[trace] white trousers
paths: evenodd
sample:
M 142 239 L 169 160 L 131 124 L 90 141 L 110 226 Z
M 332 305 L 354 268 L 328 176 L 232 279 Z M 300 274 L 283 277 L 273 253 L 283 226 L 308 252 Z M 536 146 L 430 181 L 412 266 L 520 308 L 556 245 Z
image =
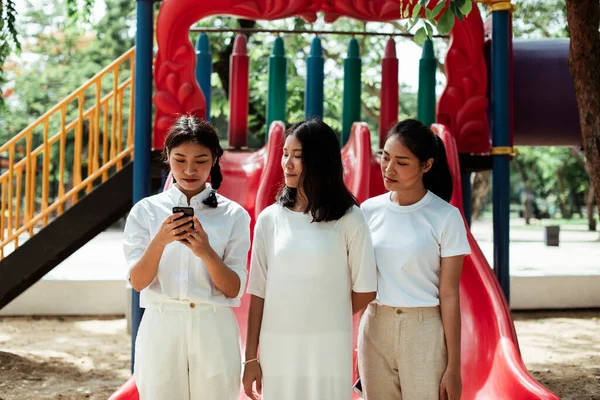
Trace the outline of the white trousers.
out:
M 241 365 L 239 329 L 232 310 L 228 307 L 192 303 L 187 301 L 165 300 L 157 307 L 147 307 L 137 334 L 134 370 L 134 376 L 141 400 L 240 400 L 240 387 Z

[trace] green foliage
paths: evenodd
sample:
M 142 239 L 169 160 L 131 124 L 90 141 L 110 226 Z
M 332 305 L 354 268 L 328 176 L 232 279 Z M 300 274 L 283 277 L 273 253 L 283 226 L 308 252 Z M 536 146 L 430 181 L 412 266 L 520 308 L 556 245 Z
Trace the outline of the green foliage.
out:
M 530 196 L 533 203 L 533 208 L 538 210 L 543 214 L 554 216 L 560 215 L 564 218 L 570 218 L 573 213 L 581 214 L 585 204 L 585 194 L 589 188 L 589 180 L 584 165 L 573 156 L 571 150 L 566 147 L 522 147 L 511 165 L 511 185 L 512 201 L 516 203 L 524 202 L 526 196 Z
M 513 15 L 514 20 L 513 27 L 513 35 L 517 38 L 552 38 L 569 37 L 566 13 L 566 0 L 522 0 L 517 3 L 518 8 Z
M 16 14 L 15 0 L 0 0 L 0 112 L 5 110 L 4 93 L 2 89 L 4 84 L 7 82 L 6 73 L 6 63 L 9 56 L 13 51 L 18 53 L 21 49 L 21 45 L 18 37 L 16 23 L 15 24 Z

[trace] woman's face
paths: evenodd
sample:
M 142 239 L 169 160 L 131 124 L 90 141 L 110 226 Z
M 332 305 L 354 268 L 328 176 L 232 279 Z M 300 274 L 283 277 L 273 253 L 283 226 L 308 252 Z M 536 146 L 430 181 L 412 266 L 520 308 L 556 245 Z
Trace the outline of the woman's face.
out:
M 199 144 L 188 142 L 173 148 L 169 151 L 168 161 L 174 178 L 181 189 L 187 192 L 198 192 L 204 189 L 204 186 L 210 175 L 210 172 L 214 162 L 211 151 L 208 147 Z
M 430 169 L 433 162 L 432 158 L 423 163 L 407 148 L 397 136 L 392 136 L 385 143 L 381 160 L 381 167 L 385 188 L 389 191 L 401 191 L 411 189 L 418 185 L 422 185 L 423 175 Z
M 289 135 L 285 141 L 283 149 L 282 161 L 281 161 L 284 174 L 285 185 L 290 188 L 299 188 L 301 185 L 301 181 L 303 169 L 302 160 L 302 147 L 300 141 L 293 135 Z

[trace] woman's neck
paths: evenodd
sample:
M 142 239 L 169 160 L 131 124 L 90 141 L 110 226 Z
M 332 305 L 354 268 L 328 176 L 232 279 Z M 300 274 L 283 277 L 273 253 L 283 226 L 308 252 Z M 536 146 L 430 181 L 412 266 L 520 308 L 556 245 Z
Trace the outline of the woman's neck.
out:
M 205 183 L 199 187 L 199 188 L 192 191 L 187 190 L 183 188 L 177 183 L 174 185 L 186 196 L 187 204 L 189 205 L 191 201 L 192 198 L 200 193 L 205 190 L 207 186 L 206 183 Z
M 304 192 L 301 188 L 297 188 L 296 200 L 293 207 L 292 208 L 293 211 L 301 212 L 305 212 L 307 208 L 308 204 L 308 200 Z
M 408 206 L 416 203 L 422 199 L 427 193 L 427 189 L 422 184 L 408 190 L 396 191 L 391 192 L 390 198 L 393 203 L 402 206 Z

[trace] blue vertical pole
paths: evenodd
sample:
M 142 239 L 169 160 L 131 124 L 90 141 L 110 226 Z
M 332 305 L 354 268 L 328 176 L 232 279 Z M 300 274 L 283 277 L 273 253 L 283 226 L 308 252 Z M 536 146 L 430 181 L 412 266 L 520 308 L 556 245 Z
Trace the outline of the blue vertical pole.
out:
M 465 219 L 469 227 L 471 226 L 472 218 L 472 196 L 471 173 L 462 173 L 461 176 L 462 196 L 463 204 L 463 208 Z
M 212 63 L 212 54 L 210 50 L 208 34 L 202 32 L 198 37 L 196 44 L 196 55 L 197 59 L 196 70 L 196 79 L 204 96 L 206 104 L 206 114 L 205 119 L 210 122 L 211 94 L 211 85 Z
M 317 118 L 322 119 L 323 115 L 324 87 L 324 60 L 320 37 L 315 37 L 312 42 L 309 55 L 307 58 L 307 75 L 305 87 L 305 119 Z
M 510 56 L 509 52 L 511 39 L 510 34 L 510 16 L 508 10 L 494 10 L 492 14 L 492 114 L 493 121 L 492 136 L 493 147 L 510 147 L 510 81 L 509 62 Z M 507 301 L 510 305 L 509 243 L 509 155 L 497 155 L 493 156 L 493 221 L 494 243 L 494 270 Z
M 133 204 L 150 195 L 152 125 L 151 121 L 152 111 L 152 73 L 153 51 L 153 0 L 137 0 L 137 20 L 135 65 L 134 118 L 134 139 Z M 135 358 L 135 344 L 137 333 L 144 311 L 139 306 L 139 293 L 132 289 L 132 329 L 131 366 L 132 372 Z

